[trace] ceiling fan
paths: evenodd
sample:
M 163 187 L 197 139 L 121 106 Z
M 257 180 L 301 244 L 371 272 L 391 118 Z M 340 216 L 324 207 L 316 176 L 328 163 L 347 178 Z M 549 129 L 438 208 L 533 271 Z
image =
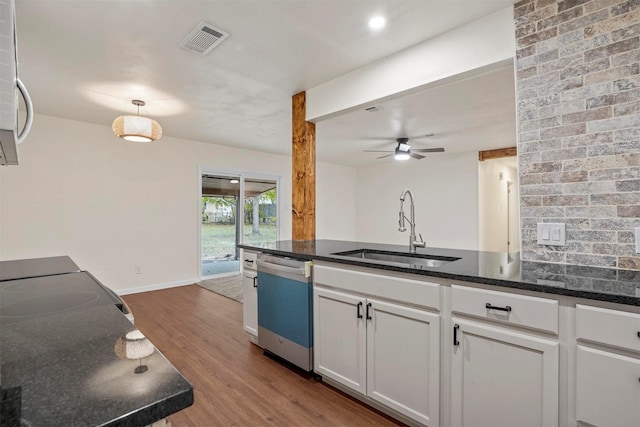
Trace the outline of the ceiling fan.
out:
M 362 150 L 366 152 L 389 153 L 376 158 L 379 159 L 385 158 L 393 155 L 396 160 L 408 160 L 409 158 L 422 159 L 426 156 L 417 153 L 445 152 L 443 147 L 434 148 L 415 149 L 411 150 L 411 146 L 408 144 L 409 138 L 404 137 L 402 138 L 396 138 L 397 147 L 393 150 Z

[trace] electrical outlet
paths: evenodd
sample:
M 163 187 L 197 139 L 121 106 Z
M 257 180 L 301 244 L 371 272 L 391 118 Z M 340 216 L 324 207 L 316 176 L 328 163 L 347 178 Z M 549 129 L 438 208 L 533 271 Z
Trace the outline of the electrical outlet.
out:
M 640 227 L 636 227 L 635 230 L 635 250 L 636 254 L 639 254 L 640 252 Z
M 142 267 L 140 265 L 136 265 L 135 267 L 134 265 L 134 270 L 135 274 L 142 274 Z

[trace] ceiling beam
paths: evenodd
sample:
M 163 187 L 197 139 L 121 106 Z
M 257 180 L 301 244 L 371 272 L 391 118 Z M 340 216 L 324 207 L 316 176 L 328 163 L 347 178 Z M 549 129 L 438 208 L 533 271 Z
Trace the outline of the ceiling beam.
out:
M 509 147 L 507 148 L 495 149 L 491 150 L 479 151 L 479 161 L 509 157 L 513 157 L 517 155 L 517 147 Z
M 292 97 L 292 240 L 315 240 L 315 228 L 316 184 L 315 180 L 316 174 L 316 148 L 315 144 L 316 134 L 315 123 L 306 122 L 306 92 L 300 92 Z

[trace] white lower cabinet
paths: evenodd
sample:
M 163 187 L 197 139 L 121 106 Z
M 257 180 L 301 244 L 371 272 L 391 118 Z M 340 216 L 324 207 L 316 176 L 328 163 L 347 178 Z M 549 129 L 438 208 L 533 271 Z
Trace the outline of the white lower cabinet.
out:
M 558 426 L 558 404 L 559 346 L 557 341 L 541 338 L 524 332 L 454 317 L 453 351 L 451 371 L 451 427 L 485 427 L 506 426 L 515 427 Z
M 366 395 L 366 333 L 363 315 L 364 311 L 364 303 L 361 297 L 341 292 L 315 288 L 314 293 L 314 369 L 316 373 L 329 377 L 340 384 Z
M 487 427 L 491 426 L 530 427 L 555 427 L 559 425 L 559 320 L 558 300 L 452 284 L 451 289 L 452 332 L 451 383 L 451 427 Z
M 577 420 L 597 427 L 617 427 L 640 426 L 640 359 L 578 345 L 577 352 L 577 391 L 576 402 Z
M 439 315 L 397 304 L 368 299 L 366 305 L 369 315 L 367 326 L 367 395 L 377 401 L 426 425 L 438 425 L 438 421 L 434 414 L 438 414 L 440 362 L 439 364 L 440 344 L 440 322 Z
M 250 340 L 257 342 L 258 328 L 257 301 L 257 275 L 255 271 L 245 271 L 243 274 L 243 286 L 244 290 L 243 295 L 243 311 L 244 329 L 250 336 Z
M 350 269 L 332 265 L 314 265 L 314 352 L 316 372 L 355 396 L 405 422 L 427 426 L 439 426 L 441 421 L 448 427 L 594 427 L 640 427 L 640 308 L 609 303 L 597 303 L 530 292 L 517 291 L 462 282 L 449 283 L 393 273 L 380 273 L 371 269 Z
M 580 426 L 584 424 L 601 427 L 617 427 L 640 426 L 640 314 L 583 305 L 577 305 L 576 329 L 578 338 L 576 356 L 576 418 Z
M 248 334 L 251 341 L 257 344 L 258 328 L 257 277 L 256 265 L 257 254 L 245 251 L 243 251 L 243 261 L 243 328 Z
M 349 293 L 315 287 L 314 292 L 314 321 L 315 371 L 320 374 L 389 408 L 423 425 L 439 426 L 440 324 L 439 315 L 404 305 Z

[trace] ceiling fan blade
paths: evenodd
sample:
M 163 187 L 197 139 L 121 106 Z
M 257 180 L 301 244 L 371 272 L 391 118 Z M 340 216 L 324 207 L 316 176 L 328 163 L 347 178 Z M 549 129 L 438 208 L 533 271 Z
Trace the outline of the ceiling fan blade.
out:
M 395 151 L 389 150 L 363 150 L 363 152 L 367 152 L 382 153 L 392 153 Z
M 381 137 L 375 136 L 362 137 L 358 139 L 361 139 L 375 141 L 395 141 L 399 138 L 407 139 L 409 141 L 416 139 L 429 138 L 440 137 L 440 134 L 431 133 L 415 135 L 416 136 L 404 136 L 407 134 L 401 133 L 400 136 Z
M 380 159 L 392 156 L 392 154 L 388 154 L 381 156 L 376 158 L 376 159 Z
M 394 141 L 395 139 L 395 137 L 382 137 L 370 136 L 368 137 L 362 137 L 358 139 L 360 139 L 374 141 L 386 141 L 384 142 Z
M 421 159 L 425 158 L 425 156 L 411 152 L 410 155 L 412 158 L 417 159 Z
M 423 134 L 411 137 L 409 137 L 410 140 L 414 139 L 427 138 L 431 138 L 436 136 L 436 134 L 434 133 L 429 133 L 427 134 Z
M 438 148 L 434 148 L 416 149 L 412 149 L 412 152 L 420 152 L 424 153 L 433 152 L 444 152 L 445 150 L 444 148 L 440 147 Z

